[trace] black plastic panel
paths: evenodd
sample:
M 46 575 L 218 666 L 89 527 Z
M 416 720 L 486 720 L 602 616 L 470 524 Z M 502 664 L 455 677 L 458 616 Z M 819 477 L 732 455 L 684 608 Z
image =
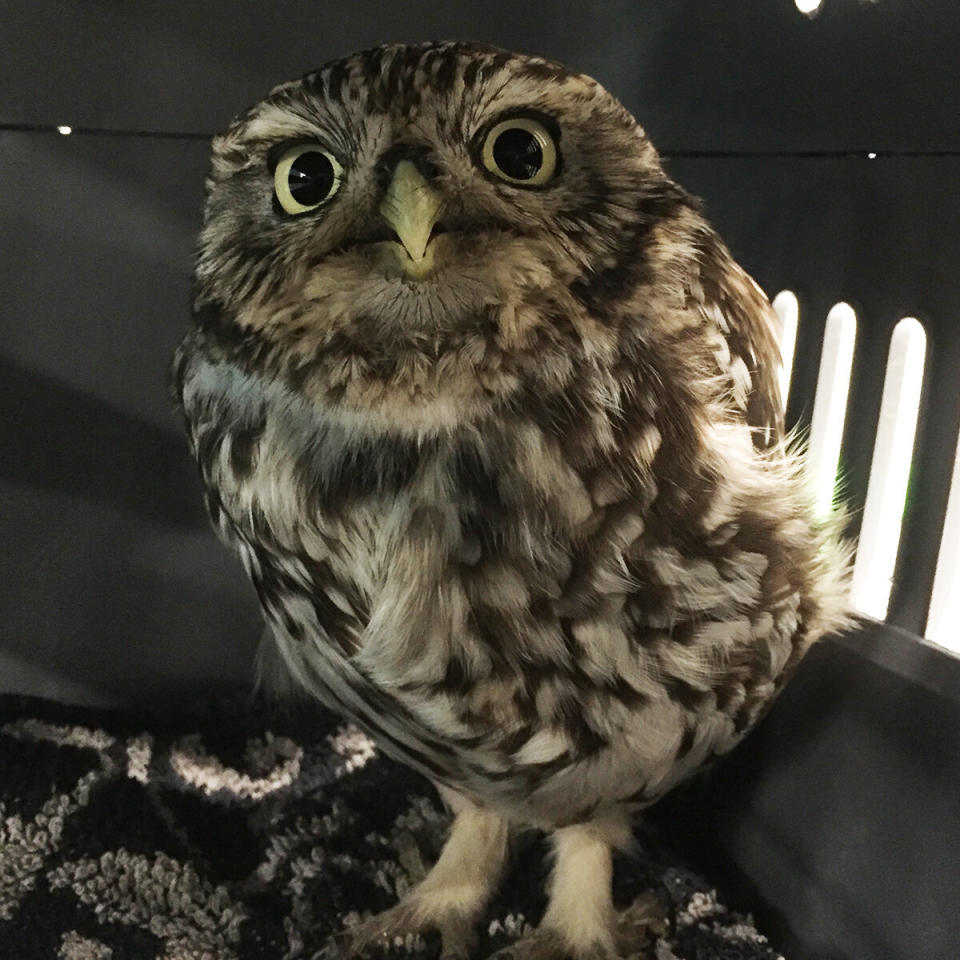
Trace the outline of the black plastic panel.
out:
M 2 354 L 7 361 L 99 398 L 133 416 L 172 431 L 179 427 L 171 416 L 165 371 L 173 348 L 186 330 L 189 307 L 189 277 L 194 239 L 200 223 L 207 148 L 203 143 L 115 137 L 51 136 L 0 131 L 0 168 L 4 173 L 0 195 L 0 270 Z
M 689 856 L 740 897 L 739 907 L 755 910 L 759 925 L 791 960 L 956 960 L 960 934 L 957 892 L 960 887 L 960 818 L 956 815 L 960 770 L 960 661 L 912 636 L 879 624 L 839 641 L 826 641 L 814 648 L 763 723 L 710 774 L 662 802 L 649 815 L 666 826 Z
M 125 3 L 34 0 L 3 5 L 4 54 L 0 121 L 209 133 L 220 128 L 235 111 L 259 99 L 274 83 L 297 76 L 330 58 L 385 41 L 454 38 L 481 40 L 556 58 L 597 77 L 633 110 L 659 143 L 674 150 L 960 150 L 960 60 L 960 5 L 920 0 L 825 0 L 820 16 L 807 19 L 790 0 L 659 0 L 561 4 L 548 0 L 489 0 L 327 3 L 286 0 L 268 3 L 177 0 Z
M 199 479 L 173 408 L 167 383 L 167 362 L 187 326 L 191 248 L 199 221 L 207 149 L 203 144 L 107 137 L 49 137 L 9 132 L 1 134 L 0 255 L 0 411 L 0 689 L 76 701 L 125 704 L 189 699 L 218 689 L 249 688 L 260 617 L 253 592 L 237 561 L 216 542 L 204 512 Z

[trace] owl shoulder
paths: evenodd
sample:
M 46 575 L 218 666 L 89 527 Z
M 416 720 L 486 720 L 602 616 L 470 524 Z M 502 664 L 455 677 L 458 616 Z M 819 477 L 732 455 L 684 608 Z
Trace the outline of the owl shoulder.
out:
M 755 444 L 762 448 L 774 445 L 782 439 L 784 431 L 784 416 L 779 377 L 782 362 L 780 346 L 782 327 L 780 320 L 762 289 L 732 257 L 724 245 L 711 234 L 699 249 L 699 282 L 690 286 L 695 306 L 723 338 L 725 349 L 719 358 L 738 405 L 743 409 L 748 425 L 753 428 Z

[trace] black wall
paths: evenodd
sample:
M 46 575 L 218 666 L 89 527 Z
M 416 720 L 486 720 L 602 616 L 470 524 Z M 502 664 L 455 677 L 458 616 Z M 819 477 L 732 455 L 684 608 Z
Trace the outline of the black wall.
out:
M 198 226 L 207 136 L 276 83 L 356 48 L 388 40 L 464 36 L 556 57 L 597 77 L 637 114 L 678 179 L 699 194 L 735 252 L 771 294 L 790 286 L 801 299 L 801 326 L 790 415 L 809 417 L 823 320 L 831 303 L 846 298 L 858 308 L 862 326 L 843 461 L 854 506 L 863 503 L 889 329 L 906 312 L 929 323 L 930 373 L 905 533 L 905 550 L 891 608 L 892 620 L 915 631 L 922 626 L 958 424 L 960 208 L 960 6 L 949 2 L 825 0 L 819 17 L 803 17 L 790 0 L 563 3 L 397 3 L 78 2 L 5 3 L 0 93 L 0 410 L 0 688 L 96 702 L 166 701 L 248 682 L 260 618 L 237 563 L 213 540 L 201 511 L 199 488 L 166 393 L 164 367 L 185 323 L 192 238 Z M 64 122 L 77 131 L 67 138 L 52 131 Z

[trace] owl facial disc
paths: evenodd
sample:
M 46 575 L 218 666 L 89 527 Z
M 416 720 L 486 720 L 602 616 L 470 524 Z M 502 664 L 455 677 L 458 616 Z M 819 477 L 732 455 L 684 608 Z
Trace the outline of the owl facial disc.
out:
M 428 270 L 432 261 L 428 249 L 433 228 L 439 218 L 442 206 L 441 197 L 426 181 L 411 161 L 402 159 L 396 166 L 392 180 L 380 206 L 379 211 L 384 220 L 393 228 L 409 257 L 409 264 L 404 264 L 407 273 L 412 277 L 421 276 Z

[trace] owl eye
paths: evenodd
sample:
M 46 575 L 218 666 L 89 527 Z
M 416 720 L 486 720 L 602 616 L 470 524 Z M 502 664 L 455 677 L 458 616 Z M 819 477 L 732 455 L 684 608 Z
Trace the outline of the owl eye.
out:
M 274 184 L 276 197 L 285 212 L 296 215 L 315 209 L 337 192 L 342 176 L 342 167 L 329 152 L 316 145 L 301 144 L 290 148 L 281 155 L 274 170 Z
M 493 126 L 487 134 L 482 147 L 482 160 L 486 169 L 509 183 L 526 186 L 539 186 L 548 182 L 556 172 L 558 155 L 555 139 L 542 123 L 530 117 L 514 117 L 502 121 Z

